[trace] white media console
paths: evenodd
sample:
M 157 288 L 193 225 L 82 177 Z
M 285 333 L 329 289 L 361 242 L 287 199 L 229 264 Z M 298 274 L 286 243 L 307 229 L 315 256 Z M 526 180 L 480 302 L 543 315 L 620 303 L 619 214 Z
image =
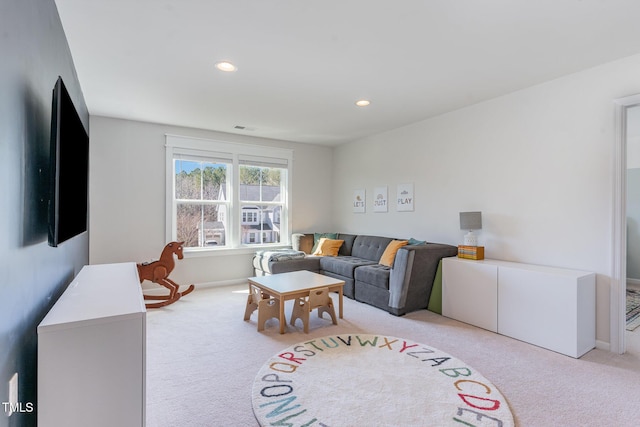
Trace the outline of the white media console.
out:
M 71 283 L 38 327 L 38 426 L 43 427 L 114 427 L 141 427 L 145 426 L 146 348 L 146 310 L 135 263 L 86 265 Z
M 476 261 L 454 257 L 443 259 L 442 315 L 507 336 L 577 358 L 595 347 L 596 308 L 595 295 L 595 273 L 589 272 L 493 260 Z

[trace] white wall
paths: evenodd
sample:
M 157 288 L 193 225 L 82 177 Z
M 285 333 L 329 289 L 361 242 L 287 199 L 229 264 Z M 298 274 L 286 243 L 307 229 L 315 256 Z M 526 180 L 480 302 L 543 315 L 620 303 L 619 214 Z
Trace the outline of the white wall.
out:
M 228 134 L 91 116 L 91 180 L 90 263 L 155 260 L 164 244 L 164 133 L 295 148 L 293 203 L 294 208 L 293 231 L 336 231 L 419 238 L 456 245 L 465 233 L 459 229 L 458 212 L 475 209 L 483 211 L 483 229 L 479 236 L 487 257 L 593 271 L 597 273 L 597 340 L 609 343 L 609 318 L 613 195 L 614 99 L 640 93 L 640 54 L 404 127 L 335 148 L 264 140 Z M 181 283 L 223 282 L 251 275 L 250 255 L 190 258 L 178 263 L 172 277 Z M 414 182 L 416 203 L 414 212 L 395 212 L 396 184 Z M 373 214 L 371 195 L 375 186 L 389 186 L 390 212 Z M 351 204 L 354 189 L 367 189 L 367 213 L 353 214 Z
M 95 116 L 91 116 L 90 183 L 90 264 L 132 261 L 139 262 L 157 259 L 166 243 L 165 238 L 165 133 L 249 144 L 289 148 L 294 150 L 292 199 L 293 219 L 293 231 L 331 230 L 332 219 L 325 208 L 331 205 L 332 148 L 322 146 L 254 138 L 231 134 Z M 180 284 L 222 282 L 232 281 L 252 276 L 251 254 L 184 257 L 169 277 Z
M 492 258 L 593 271 L 597 273 L 597 340 L 609 343 L 609 318 L 612 233 L 614 125 L 614 107 L 613 100 L 640 92 L 640 54 L 575 74 L 382 134 L 370 137 L 336 148 L 334 155 L 336 229 L 343 232 L 376 233 L 405 238 L 412 237 L 458 245 L 464 233 L 459 228 L 458 212 L 479 209 L 483 215 L 483 228 L 479 236 L 487 258 Z M 395 212 L 396 184 L 413 181 L 415 188 L 415 212 Z M 391 207 L 389 213 L 372 213 L 372 188 L 388 184 Z M 367 189 L 367 214 L 356 214 L 351 212 L 353 189 Z

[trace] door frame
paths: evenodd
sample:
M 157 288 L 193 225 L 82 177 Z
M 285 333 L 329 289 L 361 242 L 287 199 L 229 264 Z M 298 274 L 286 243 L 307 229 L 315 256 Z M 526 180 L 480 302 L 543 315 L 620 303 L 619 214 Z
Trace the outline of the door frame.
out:
M 640 104 L 640 93 L 615 100 L 615 125 L 613 197 L 613 205 L 612 259 L 611 287 L 610 298 L 610 350 L 623 355 L 626 349 L 625 340 L 626 308 L 626 285 L 627 227 L 626 215 L 627 169 L 627 134 L 626 130 L 627 118 L 627 108 Z

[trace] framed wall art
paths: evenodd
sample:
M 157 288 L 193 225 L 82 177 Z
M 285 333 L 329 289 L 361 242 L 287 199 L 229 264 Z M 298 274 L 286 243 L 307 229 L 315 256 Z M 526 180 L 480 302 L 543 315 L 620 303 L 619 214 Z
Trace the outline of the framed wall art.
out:
M 388 190 L 387 186 L 382 186 L 374 188 L 373 199 L 373 212 L 388 212 Z
M 414 190 L 413 183 L 409 183 L 405 184 L 397 184 L 397 201 L 396 210 L 399 212 L 408 212 L 414 210 Z
M 354 190 L 353 201 L 352 200 L 353 210 L 354 213 L 362 213 L 366 212 L 366 190 L 362 189 Z

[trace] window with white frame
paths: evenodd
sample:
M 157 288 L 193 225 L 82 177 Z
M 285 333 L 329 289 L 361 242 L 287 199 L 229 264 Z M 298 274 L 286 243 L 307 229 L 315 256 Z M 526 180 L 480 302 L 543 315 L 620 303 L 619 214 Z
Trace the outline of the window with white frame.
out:
M 249 245 L 279 245 L 288 244 L 291 215 L 289 204 L 289 178 L 293 155 L 291 150 L 167 135 L 167 240 L 185 241 L 185 249 L 197 250 L 227 248 L 239 248 Z

